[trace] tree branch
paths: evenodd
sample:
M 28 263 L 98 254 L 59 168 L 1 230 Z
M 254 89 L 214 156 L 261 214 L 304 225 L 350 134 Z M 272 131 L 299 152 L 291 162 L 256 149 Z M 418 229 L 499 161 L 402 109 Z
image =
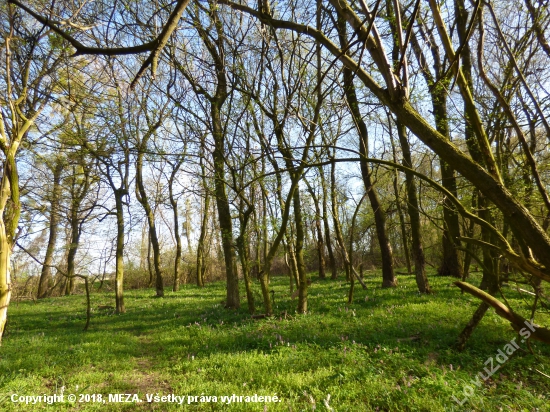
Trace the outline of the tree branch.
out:
M 151 41 L 136 46 L 108 48 L 102 47 L 91 47 L 83 45 L 82 43 L 67 33 L 59 28 L 56 22 L 46 17 L 41 16 L 17 0 L 8 0 L 8 2 L 13 4 L 25 11 L 38 21 L 48 27 L 70 43 L 76 50 L 73 56 L 85 55 L 86 54 L 111 56 L 137 54 L 147 52 L 152 52 L 149 56 L 142 64 L 130 86 L 133 89 L 138 81 L 143 75 L 146 69 L 151 65 L 151 73 L 153 80 L 155 77 L 159 57 L 170 36 L 176 28 L 182 15 L 190 1 L 191 0 L 178 0 L 176 6 L 170 15 L 161 32 L 157 38 Z

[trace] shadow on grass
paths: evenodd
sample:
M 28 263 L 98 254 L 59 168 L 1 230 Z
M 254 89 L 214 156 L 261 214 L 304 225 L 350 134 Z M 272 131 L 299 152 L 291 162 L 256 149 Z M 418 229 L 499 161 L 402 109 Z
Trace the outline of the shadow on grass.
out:
M 216 384 L 222 385 L 232 379 L 243 380 L 251 387 L 288 391 L 313 385 L 318 388 L 346 387 L 347 394 L 353 392 L 353 382 L 370 382 L 384 393 L 404 384 L 398 380 L 410 376 L 433 383 L 438 391 L 448 393 L 446 375 L 450 374 L 459 379 L 468 379 L 484 368 L 484 361 L 515 336 L 508 324 L 490 312 L 476 330 L 465 352 L 457 353 L 451 346 L 479 303 L 474 298 L 460 294 L 448 278 L 431 278 L 436 294 L 426 296 L 417 294 L 413 276 L 401 276 L 399 288 L 381 289 L 379 277 L 366 278 L 367 290 L 356 287 L 354 304 L 346 304 L 349 285 L 340 280 L 314 281 L 309 292 L 309 314 L 295 314 L 296 302 L 291 300 L 286 278 L 273 278 L 270 288 L 275 292 L 275 317 L 253 321 L 246 310 L 246 301 L 240 310 L 227 310 L 221 305 L 226 292 L 222 283 L 210 284 L 203 288 L 185 286 L 178 292 L 167 292 L 164 299 L 154 298 L 151 290 L 127 291 L 126 296 L 127 313 L 119 315 L 96 309 L 100 305 L 113 304 L 113 294 L 97 293 L 92 296 L 94 310 L 90 331 L 84 332 L 84 296 L 45 299 L 37 303 L 23 302 L 10 307 L 9 332 L 0 351 L 0 390 L 7 391 L 19 387 L 33 387 L 29 380 L 39 377 L 36 389 L 62 376 L 69 381 L 86 381 L 98 390 L 107 385 L 110 390 L 125 380 L 117 374 L 155 376 L 149 380 L 158 386 L 162 376 L 174 388 L 179 389 L 183 376 L 187 386 Z M 519 350 L 509 362 L 509 369 L 522 370 L 517 374 L 539 390 L 550 390 L 550 385 L 528 373 L 534 358 Z M 536 343 L 533 347 L 538 357 L 549 357 L 549 346 Z M 519 306 L 525 303 L 511 291 L 508 301 Z M 256 302 L 260 313 L 262 302 Z

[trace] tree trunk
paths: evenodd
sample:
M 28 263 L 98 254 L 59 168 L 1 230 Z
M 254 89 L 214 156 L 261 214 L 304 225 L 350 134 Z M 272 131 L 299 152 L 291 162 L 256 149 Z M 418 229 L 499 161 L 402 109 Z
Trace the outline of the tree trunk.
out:
M 11 297 L 12 287 L 10 273 L 10 258 L 16 239 L 16 232 L 19 221 L 21 207 L 19 195 L 19 179 L 15 155 L 9 152 L 3 166 L 3 174 L 0 183 L 0 345 L 5 330 L 7 319 L 7 311 Z
M 220 108 L 216 102 L 211 102 L 211 110 L 213 133 L 215 144 L 213 155 L 215 179 L 215 187 L 216 201 L 221 234 L 222 246 L 224 254 L 227 284 L 226 308 L 240 308 L 240 302 L 238 280 L 238 274 L 236 268 L 232 221 L 228 199 L 226 191 L 225 176 L 225 141 L 221 118 Z
M 457 247 L 460 247 L 460 240 L 459 218 L 454 206 L 449 199 L 445 198 L 443 204 L 444 230 L 442 240 L 442 245 L 443 251 L 441 264 L 438 269 L 438 275 L 462 278 L 462 268 Z M 434 88 L 432 94 L 432 103 L 437 131 L 450 140 L 448 121 L 446 95 L 446 90 L 439 91 L 440 88 Z M 456 178 L 454 170 L 445 160 L 440 157 L 441 179 L 442 186 L 457 197 L 457 189 Z
M 418 289 L 422 293 L 429 293 L 431 292 L 427 276 L 425 270 L 425 257 L 423 249 L 420 231 L 420 216 L 416 191 L 416 187 L 413 175 L 409 172 L 405 173 L 407 190 L 408 206 L 408 212 L 410 220 L 412 241 L 412 248 L 415 265 L 415 276 Z M 397 121 L 398 134 L 402 150 L 404 166 L 413 169 L 412 161 L 409 144 L 406 133 L 406 128 Z
M 302 211 L 299 186 L 297 187 L 294 193 L 293 199 L 294 213 L 296 228 L 296 257 L 299 281 L 299 292 L 298 313 L 307 313 L 307 294 L 308 282 L 306 268 L 303 254 L 304 232 L 302 215 Z
M 472 259 L 472 255 L 475 251 L 475 246 L 471 243 L 467 243 L 463 261 L 463 265 L 462 278 L 463 281 L 468 278 Z M 471 219 L 466 230 L 465 236 L 472 238 L 474 238 L 475 222 Z M 477 203 L 477 189 L 473 189 L 472 193 L 471 210 L 475 210 L 478 208 Z M 506 233 L 504 231 L 503 236 L 506 237 Z
M 240 302 L 238 280 L 238 274 L 236 266 L 236 258 L 233 235 L 232 220 L 228 198 L 226 191 L 225 172 L 225 130 L 223 126 L 221 113 L 222 107 L 228 96 L 228 85 L 225 66 L 224 33 L 216 9 L 211 9 L 209 14 L 217 34 L 217 39 L 213 41 L 211 37 L 198 21 L 196 27 L 200 36 L 213 60 L 216 78 L 215 95 L 204 94 L 210 103 L 210 116 L 212 137 L 214 141 L 213 159 L 214 177 L 214 188 L 218 213 L 218 218 L 226 272 L 227 291 L 225 304 L 227 308 L 240 308 Z
M 8 234 L 6 232 L 6 227 L 3 219 L 0 219 L 0 345 L 7 321 L 7 311 L 11 296 L 12 286 L 10 276 L 10 263 L 11 247 Z M 3 178 L 3 186 L 6 184 Z M 9 183 L 8 185 L 8 191 L 9 189 Z
M 243 274 L 245 284 L 245 288 L 247 296 L 248 309 L 250 314 L 252 314 L 255 312 L 255 308 L 254 299 L 250 274 L 250 263 L 248 249 L 248 243 L 244 238 L 239 237 L 237 241 Z
M 323 208 L 323 222 L 325 239 L 329 258 L 329 265 L 331 272 L 331 279 L 336 279 L 338 274 L 337 271 L 337 267 L 333 249 L 330 230 L 330 226 L 328 216 L 328 210 L 327 199 L 328 197 L 326 185 L 326 180 L 324 175 L 324 171 L 322 167 L 320 167 L 319 170 L 321 181 L 323 200 L 322 206 Z
M 147 227 L 147 237 L 148 241 L 147 246 L 147 268 L 149 276 L 148 285 L 148 287 L 152 287 L 154 282 L 154 274 L 153 265 L 151 257 L 151 236 L 150 231 Z
M 63 164 L 58 157 L 54 170 L 53 177 L 53 186 L 51 195 L 49 227 L 49 237 L 44 260 L 44 263 L 41 270 L 41 274 L 39 282 L 37 295 L 38 299 L 45 298 L 48 294 L 51 281 L 51 268 L 53 261 L 57 239 L 58 229 L 60 196 L 61 180 L 61 175 L 63 168 Z
M 73 176 L 71 180 L 71 205 L 69 213 L 69 221 L 71 234 L 67 259 L 67 280 L 65 286 L 65 295 L 69 295 L 73 293 L 74 289 L 75 271 L 75 262 L 80 240 L 82 219 L 79 215 L 82 202 L 87 194 L 89 187 L 89 182 L 88 175 L 84 173 L 84 180 L 78 181 L 77 180 L 76 166 L 73 166 Z
M 298 288 L 299 286 L 299 280 L 297 263 L 294 246 L 292 240 L 292 234 L 290 235 L 285 235 L 286 239 L 285 246 L 288 257 L 288 263 L 290 278 L 291 285 L 294 285 Z
M 359 136 L 359 150 L 361 157 L 360 163 L 361 173 L 365 187 L 372 209 L 374 213 L 377 236 L 379 245 L 381 251 L 383 287 L 393 287 L 397 286 L 397 281 L 394 274 L 392 249 L 388 237 L 386 229 L 386 217 L 372 182 L 370 169 L 368 164 L 365 160 L 368 156 L 368 136 L 367 127 L 362 117 L 359 109 L 356 91 L 353 81 L 354 75 L 351 69 L 343 67 L 344 87 L 344 93 Z M 346 28 L 346 23 L 343 18 L 339 18 L 338 21 L 339 36 L 342 50 L 348 46 Z
M 240 224 L 240 233 L 236 240 L 239 253 L 247 297 L 249 313 L 253 314 L 255 311 L 255 307 L 250 276 L 250 268 L 249 245 L 246 228 L 247 228 L 250 216 L 253 210 L 250 205 L 246 210 L 242 211 L 243 206 L 241 201 Z
M 316 235 L 317 239 L 316 240 L 318 259 L 319 269 L 319 279 L 326 279 L 325 266 L 325 256 L 323 236 L 321 224 L 321 213 L 319 205 L 319 200 L 314 190 L 311 186 L 307 180 L 306 181 L 308 191 L 312 197 L 315 209 L 315 231 L 314 236 Z
M 173 185 L 176 173 L 177 173 L 183 161 L 184 160 L 180 160 L 173 169 L 168 183 L 169 193 L 169 197 L 173 212 L 174 226 L 174 235 L 176 243 L 176 254 L 174 264 L 174 268 L 173 291 L 175 292 L 179 290 L 180 276 L 180 263 L 182 252 L 181 240 L 180 236 L 179 227 L 178 209 L 177 200 L 174 196 L 173 189 Z
M 123 190 L 119 189 L 114 191 L 116 209 L 117 227 L 116 249 L 115 286 L 115 291 L 116 313 L 118 314 L 125 313 L 123 281 L 124 275 L 124 239 L 125 235 L 124 224 L 123 196 L 127 193 Z
M 391 245 L 390 245 L 386 230 L 386 219 L 385 215 L 371 181 L 369 168 L 367 162 L 362 162 L 361 168 L 362 170 L 362 175 L 371 205 L 374 212 L 376 232 L 381 252 L 382 262 L 382 279 L 383 277 L 382 287 L 393 287 L 397 286 L 397 280 L 394 273 L 393 266 L 393 259 Z
M 67 296 L 72 294 L 74 290 L 75 260 L 76 255 L 79 245 L 79 234 L 77 233 L 75 235 L 75 226 L 78 233 L 78 221 L 75 223 L 72 218 L 70 223 L 71 227 L 71 242 L 69 243 L 69 247 L 67 263 L 67 276 L 64 293 Z
M 409 250 L 407 233 L 405 219 L 403 211 L 401 205 L 401 201 L 399 197 L 398 182 L 398 172 L 399 171 L 395 170 L 395 174 L 393 180 L 393 185 L 397 210 L 399 218 L 403 248 L 404 255 L 407 268 L 407 273 L 410 274 L 412 273 L 411 263 Z M 394 162 L 397 163 L 397 157 L 396 159 L 395 148 L 394 151 Z M 393 137 L 392 139 L 392 148 L 393 146 Z
M 145 224 L 142 226 L 140 253 L 140 269 L 142 270 L 146 270 L 148 265 L 147 258 L 149 246 L 148 228 Z
M 336 236 L 336 240 L 341 252 L 342 257 L 343 259 L 346 276 L 346 280 L 350 280 L 351 272 L 349 261 L 344 257 L 347 255 L 346 248 L 339 220 L 338 207 L 337 209 L 336 188 L 335 163 L 331 163 L 331 171 L 330 175 L 331 179 L 331 187 L 330 191 L 331 197 L 331 205 L 333 220 L 334 231 Z
M 197 247 L 197 275 L 196 279 L 197 283 L 197 286 L 202 287 L 204 286 L 205 275 L 206 271 L 205 252 L 205 242 L 207 229 L 208 217 L 210 202 L 210 197 L 206 188 L 204 203 L 204 207 L 203 212 L 201 219 L 201 223 L 200 234 Z
M 145 138 L 139 151 L 136 162 L 136 197 L 138 201 L 144 209 L 149 227 L 150 242 L 153 253 L 153 264 L 155 276 L 155 281 L 156 297 L 164 297 L 164 292 L 163 279 L 160 266 L 160 249 L 156 229 L 154 213 L 149 203 L 149 199 L 144 186 L 143 179 L 143 164 L 144 148 L 146 144 Z

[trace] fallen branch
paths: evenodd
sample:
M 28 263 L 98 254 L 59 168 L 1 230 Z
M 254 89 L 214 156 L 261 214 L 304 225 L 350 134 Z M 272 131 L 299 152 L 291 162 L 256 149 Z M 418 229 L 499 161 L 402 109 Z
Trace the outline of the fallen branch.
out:
M 524 329 L 529 329 L 530 333 L 527 339 L 533 339 L 550 344 L 550 330 L 530 322 L 504 305 L 504 304 L 494 297 L 480 289 L 468 283 L 460 281 L 457 281 L 453 283 L 462 290 L 476 297 L 495 309 L 496 313 L 510 322 L 512 327 L 519 332 Z M 533 329 L 527 327 L 528 324 L 533 326 Z

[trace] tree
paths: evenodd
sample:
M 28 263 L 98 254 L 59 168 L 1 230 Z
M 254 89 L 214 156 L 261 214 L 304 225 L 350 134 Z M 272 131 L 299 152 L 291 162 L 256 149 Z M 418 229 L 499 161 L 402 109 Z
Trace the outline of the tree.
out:
M 3 94 L 0 101 L 2 113 L 0 121 L 0 144 L 2 171 L 0 179 L 0 343 L 6 325 L 8 308 L 11 296 L 10 257 L 17 238 L 17 230 L 21 208 L 17 162 L 18 151 L 34 124 L 48 104 L 50 93 L 55 84 L 55 69 L 61 62 L 63 53 L 53 37 L 50 43 L 46 37 L 44 28 L 38 29 L 23 18 L 19 11 L 12 6 L 3 6 L 0 11 L 2 24 L 0 26 L 5 64 L 2 68 L 1 77 Z

